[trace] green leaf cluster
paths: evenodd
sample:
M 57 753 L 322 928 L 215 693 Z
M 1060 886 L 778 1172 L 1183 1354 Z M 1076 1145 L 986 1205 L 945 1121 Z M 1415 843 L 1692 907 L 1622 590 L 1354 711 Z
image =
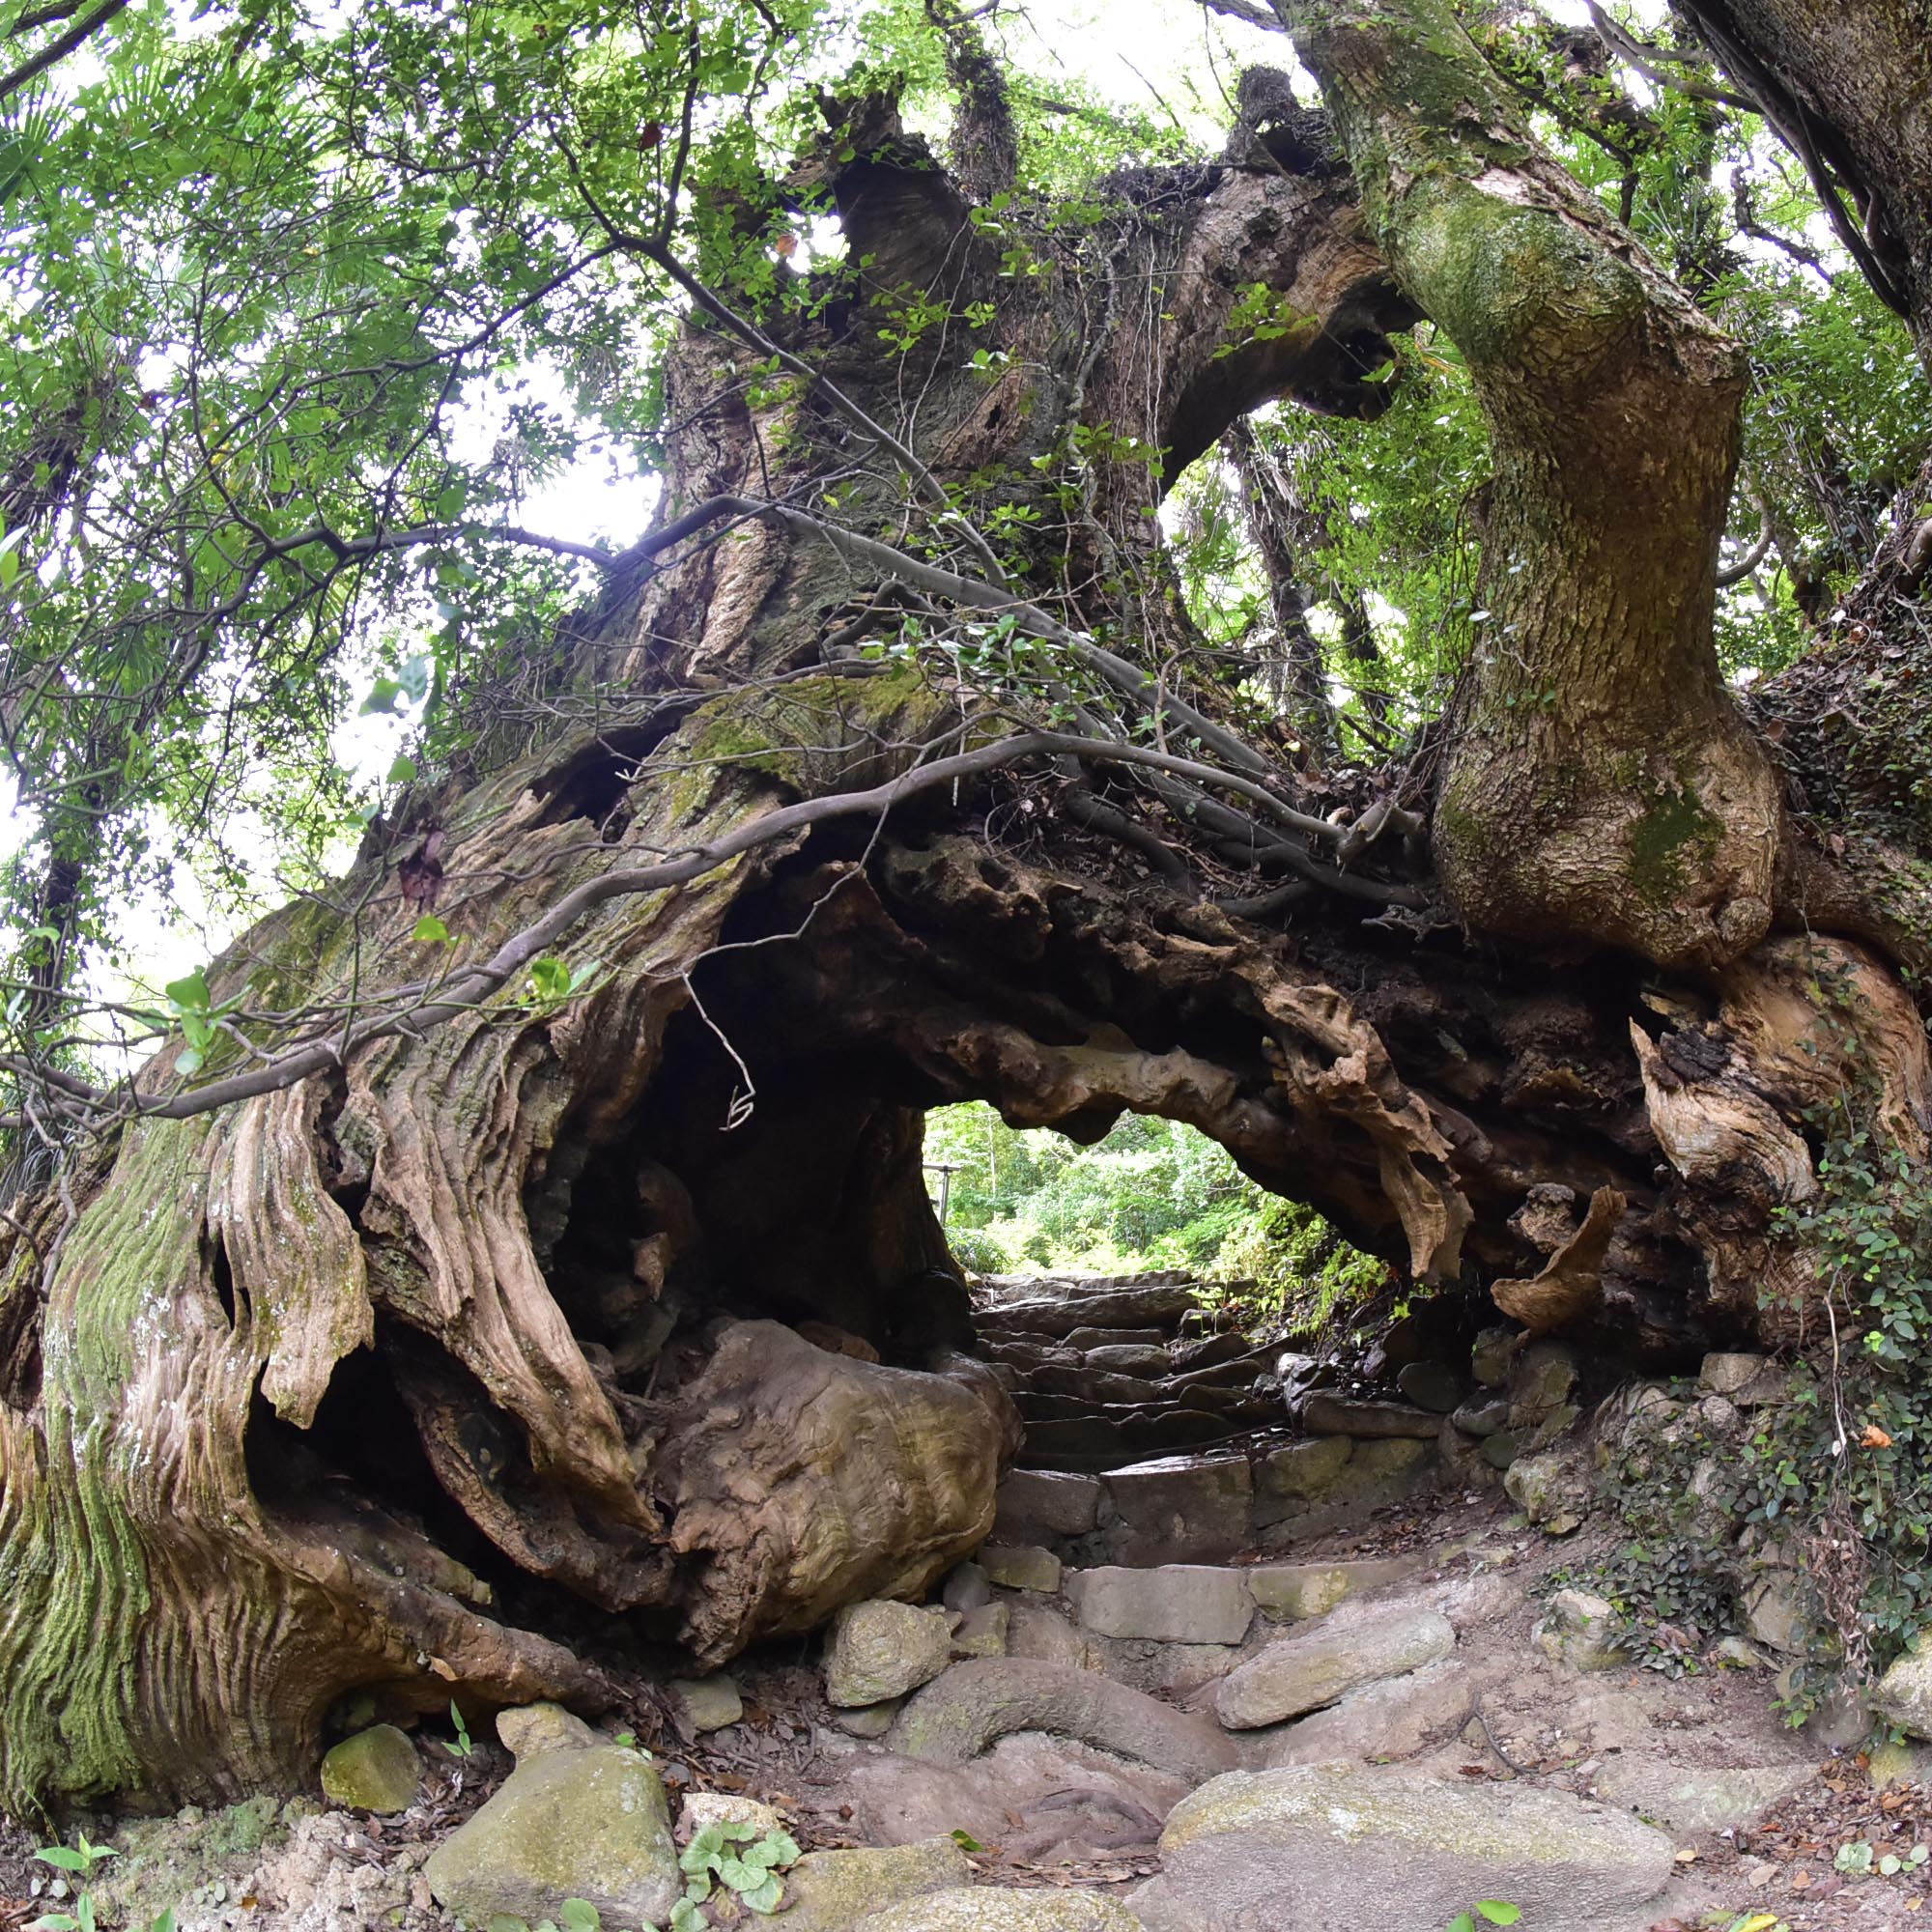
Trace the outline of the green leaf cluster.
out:
M 680 1868 L 686 1875 L 686 1893 L 674 1906 L 669 1922 L 670 1932 L 700 1932 L 714 1922 L 704 1909 L 717 1888 L 723 1887 L 740 1908 L 762 1917 L 778 1912 L 783 1892 L 782 1872 L 803 1855 L 796 1841 L 783 1830 L 762 1831 L 750 1821 L 724 1819 L 701 1826 L 680 1857 Z

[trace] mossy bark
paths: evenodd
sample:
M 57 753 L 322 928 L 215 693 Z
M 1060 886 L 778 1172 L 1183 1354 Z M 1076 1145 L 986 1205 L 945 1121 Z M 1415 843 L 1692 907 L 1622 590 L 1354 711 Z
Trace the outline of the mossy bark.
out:
M 1721 964 L 1760 939 L 1770 925 L 1781 807 L 1771 766 L 1722 687 L 1712 638 L 1716 556 L 1735 469 L 1744 371 L 1739 352 L 1535 140 L 1445 0 L 1361 5 L 1282 2 L 1280 10 L 1319 76 L 1361 185 L 1366 213 L 1402 288 L 1463 355 L 1489 427 L 1494 476 L 1480 509 L 1484 559 L 1466 670 L 1439 790 L 1435 843 L 1443 877 L 1469 924 L 1501 937 L 1619 944 L 1665 967 Z
M 1688 1159 L 1696 1114 L 1752 1101 L 1791 1130 L 1807 1094 L 1785 1014 L 1736 1051 L 1714 1035 L 1784 985 L 1757 952 L 1712 980 L 1761 922 L 1739 851 L 1749 759 L 1732 765 L 1686 558 L 1729 467 L 1730 353 L 1656 296 L 1654 273 L 1582 220 L 1485 107 L 1468 122 L 1433 6 L 1419 73 L 1445 102 L 1406 132 L 1367 37 L 1331 20 L 1334 88 L 1397 273 L 1452 315 L 1486 388 L 1502 472 L 1495 603 L 1541 656 L 1501 654 L 1475 680 L 1437 833 L 1464 908 L 1499 907 L 1490 924 L 1565 939 L 1560 979 L 1527 948 L 1503 960 L 1366 918 L 1389 897 L 1324 867 L 1328 888 L 1276 921 L 1209 903 L 1185 857 L 1155 877 L 1131 855 L 1196 835 L 1122 787 L 1141 844 L 1110 845 L 1056 808 L 1066 772 L 1037 765 L 864 818 L 792 827 L 685 884 L 604 898 L 556 942 L 587 980 L 548 1003 L 516 980 L 426 1026 L 399 1025 L 286 1090 L 180 1122 L 147 1118 L 15 1213 L 0 1241 L 0 1796 L 12 1807 L 120 1796 L 157 1805 L 312 1778 L 330 1709 L 345 1694 L 473 1712 L 538 1697 L 592 1709 L 613 1693 L 584 1660 L 596 1641 L 676 1639 L 710 1661 L 872 1590 L 914 1592 L 983 1533 L 1013 1416 L 970 1325 L 920 1173 L 922 1110 L 965 1097 L 1091 1141 L 1127 1109 L 1183 1120 L 1213 1135 L 1265 1186 L 1311 1203 L 1407 1275 L 1534 1279 L 1574 1232 L 1549 1200 L 1627 1202 L 1581 1335 L 1603 1350 L 1678 1358 L 1753 1330 L 1741 1255 L 1763 1236 L 1768 1169 Z M 1008 725 L 942 652 L 885 671 L 830 647 L 890 631 L 882 575 L 774 517 L 616 573 L 609 596 L 507 679 L 518 707 L 479 705 L 479 740 L 461 767 L 416 786 L 328 903 L 302 900 L 247 934 L 211 975 L 216 999 L 243 991 L 245 1031 L 311 1001 L 423 1005 L 577 889 L 903 771 Z M 861 322 L 805 344 L 834 382 L 881 418 L 901 422 L 939 485 L 996 528 L 993 513 L 1041 501 L 1042 478 L 1081 499 L 1077 541 L 1028 536 L 1006 558 L 1017 586 L 1112 637 L 1170 689 L 1175 645 L 1191 641 L 1148 514 L 1177 451 L 1208 446 L 1238 411 L 1284 391 L 1322 408 L 1372 408 L 1384 331 L 1415 311 L 1389 281 L 1345 179 L 1226 166 L 1121 184 L 1115 222 L 996 293 L 996 338 L 1021 375 L 987 383 L 956 334 L 915 351 L 916 421 L 894 415 L 906 372 L 876 355 L 877 326 L 908 277 L 958 294 L 984 270 L 962 203 L 915 143 L 858 143 L 836 173 L 848 243 L 875 279 L 859 290 Z M 853 439 L 813 384 L 759 412 L 745 400 L 751 364 L 720 331 L 695 327 L 678 348 L 663 520 L 716 496 L 810 501 L 835 477 L 853 529 L 892 536 L 911 515 L 902 476 L 849 479 Z M 1601 462 L 1650 477 L 1620 412 L 1679 407 L 1694 433 L 1673 466 L 1657 456 L 1639 589 L 1603 610 L 1613 586 L 1606 500 L 1562 456 L 1564 423 L 1603 439 Z M 1493 767 L 1544 858 L 1589 860 L 1553 898 L 1463 776 Z M 1256 283 L 1327 323 L 1257 343 L 1239 322 L 1240 291 Z M 1924 1095 L 1923 1042 L 1897 1039 L 1902 1003 L 1873 994 L 1868 1031 L 1895 1049 L 1908 1111 Z M 1538 298 L 1519 318 L 1486 313 L 1480 283 L 1510 267 Z M 1507 699 L 1560 672 L 1576 701 L 1552 715 Z M 1263 750 L 1240 756 L 1276 805 L 1294 794 Z M 1666 733 L 1634 750 L 1616 697 Z M 165 1050 L 142 1083 L 151 1100 L 180 1085 Z M 1507 560 L 1532 558 L 1545 582 L 1511 590 Z M 1661 988 L 1639 957 L 1690 963 Z M 412 937 L 432 902 L 446 947 Z M 1117 306 L 1111 290 L 1153 288 L 1161 298 Z

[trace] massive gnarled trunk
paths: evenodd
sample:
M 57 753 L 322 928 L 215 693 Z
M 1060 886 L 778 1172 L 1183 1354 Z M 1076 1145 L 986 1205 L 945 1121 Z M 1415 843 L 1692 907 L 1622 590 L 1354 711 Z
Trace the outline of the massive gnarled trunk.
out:
M 541 722 L 416 791 L 333 900 L 302 900 L 247 935 L 213 976 L 265 1053 L 289 1052 L 274 1016 L 355 992 L 365 1027 L 333 1017 L 291 1085 L 231 1044 L 220 1109 L 195 1112 L 164 1054 L 143 1086 L 148 1111 L 16 1219 L 0 1316 L 0 1788 L 11 1802 L 215 1796 L 306 1777 L 330 1706 L 364 1689 L 406 1705 L 606 1698 L 612 1631 L 682 1641 L 710 1662 L 870 1591 L 914 1591 L 983 1535 L 1013 1413 L 982 1365 L 919 1174 L 920 1110 L 969 1095 L 1088 1139 L 1128 1108 L 1186 1120 L 1418 1278 L 1506 1284 L 1519 1310 L 1561 1277 L 1564 1319 L 1602 1348 L 1671 1357 L 1753 1329 L 1766 1274 L 1804 1280 L 1771 1217 L 1811 1176 L 1800 1122 L 1823 1069 L 1879 1054 L 1874 1117 L 1913 1143 L 1932 1102 L 1923 1039 L 1871 919 L 1780 938 L 1826 888 L 1859 898 L 1824 848 L 1792 860 L 1765 760 L 1718 683 L 1706 620 L 1737 407 L 1728 349 L 1466 81 L 1467 45 L 1427 6 L 1421 79 L 1397 77 L 1378 9 L 1309 35 L 1368 202 L 1330 154 L 1279 140 L 1242 160 L 1123 177 L 1084 231 L 1014 212 L 975 225 L 961 193 L 878 100 L 859 103 L 815 174 L 838 206 L 859 284 L 776 344 L 717 307 L 688 331 L 670 369 L 670 468 L 659 526 L 523 688 Z M 1149 514 L 1180 467 L 1265 398 L 1369 413 L 1388 335 L 1427 310 L 1465 347 L 1497 439 L 1489 570 L 1520 648 L 1478 661 L 1457 709 L 1437 834 L 1466 946 L 1433 878 L 1421 814 L 1375 795 L 1349 827 L 1298 809 L 1287 763 L 1195 648 Z M 1603 477 L 1648 491 L 1622 529 L 1628 594 L 1613 594 Z M 1627 737 L 1602 655 L 1639 682 L 1647 736 Z M 1626 413 L 1670 408 L 1669 448 L 1636 449 Z M 569 998 L 526 969 L 556 953 L 580 978 Z M 1827 1016 L 1807 991 L 1824 963 L 1842 995 Z M 1521 813 L 1519 848 L 1499 845 L 1494 803 Z M 1443 159 L 1470 102 L 1473 160 Z M 946 316 L 911 328 L 909 291 Z M 452 944 L 415 936 L 432 904 Z

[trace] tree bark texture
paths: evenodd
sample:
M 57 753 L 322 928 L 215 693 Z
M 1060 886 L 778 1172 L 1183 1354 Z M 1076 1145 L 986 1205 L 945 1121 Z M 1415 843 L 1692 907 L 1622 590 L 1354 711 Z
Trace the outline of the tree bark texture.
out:
M 1674 1360 L 1760 1329 L 1759 1283 L 1805 1284 L 1773 1212 L 1811 1180 L 1803 1119 L 1826 1071 L 1874 1065 L 1870 1118 L 1922 1151 L 1932 1070 L 1881 919 L 1804 923 L 1816 903 L 1862 903 L 1828 843 L 1779 847 L 1768 766 L 1701 658 L 1736 401 L 1730 353 L 1462 79 L 1463 43 L 1420 8 L 1417 133 L 1399 125 L 1389 49 L 1349 10 L 1310 38 L 1370 200 L 1326 157 L 1149 171 L 1110 184 L 1104 217 L 1069 235 L 1037 213 L 988 224 L 878 101 L 849 107 L 866 131 L 799 175 L 833 195 L 862 281 L 781 346 L 817 361 L 810 384 L 760 381 L 770 356 L 721 323 L 694 322 L 669 367 L 670 460 L 658 531 L 554 649 L 478 696 L 479 747 L 374 831 L 339 895 L 297 901 L 244 937 L 210 977 L 269 1047 L 275 1014 L 398 995 L 426 1017 L 319 1054 L 308 1077 L 200 1115 L 139 1118 L 13 1217 L 0 1299 L 0 1797 L 15 1808 L 120 1795 L 150 1804 L 304 1784 L 336 1700 L 364 1690 L 401 1708 L 611 1701 L 637 1642 L 677 1640 L 708 1664 L 868 1593 L 915 1593 L 983 1537 L 1017 1419 L 984 1361 L 919 1170 L 922 1111 L 964 1097 L 1091 1141 L 1127 1110 L 1184 1120 L 1417 1279 L 1507 1290 L 1522 1319 L 1615 1354 Z M 1418 814 L 1373 796 L 1347 829 L 1297 810 L 1293 776 L 1201 659 L 1148 514 L 1179 468 L 1267 397 L 1369 412 L 1388 337 L 1425 307 L 1464 348 L 1494 424 L 1500 475 L 1487 566 L 1520 644 L 1478 666 L 1459 716 L 1437 836 L 1458 905 L 1518 945 L 1464 944 L 1435 892 Z M 999 744 L 1049 707 L 1100 750 L 1015 758 L 885 809 L 799 813 L 906 777 L 934 753 Z M 569 1000 L 509 982 L 439 1008 L 437 994 L 578 902 L 582 914 L 544 941 L 584 979 Z M 644 891 L 603 886 L 724 839 L 731 856 Z M 924 475 L 880 462 L 859 417 L 887 425 Z M 855 657 L 856 644 L 904 642 L 908 615 L 952 644 Z M 1646 453 L 1632 412 L 1673 411 L 1670 444 Z M 974 658 L 1001 614 L 1034 655 Z M 181 1085 L 164 1051 L 142 1083 L 152 1107 Z M 925 507 L 939 490 L 998 560 Z M 1620 588 L 1607 545 L 1620 513 L 1633 575 Z M 430 904 L 454 937 L 446 950 L 412 936 Z M 1629 736 L 1617 686 L 1663 738 Z M 1650 493 L 1619 507 L 1589 475 Z M 248 1073 L 232 1043 L 208 1076 Z M 914 328 L 909 291 L 944 316 Z
M 1729 74 L 1761 105 L 1769 124 L 1807 165 L 1843 241 L 1885 298 L 1908 320 L 1927 371 L 1932 373 L 1932 14 L 1921 0 L 1681 0 L 1681 8 Z
M 1363 188 L 1366 212 L 1400 285 L 1463 353 L 1489 426 L 1493 462 L 1472 655 L 1438 798 L 1435 839 L 1444 880 L 1467 921 L 1496 934 L 1545 942 L 1568 933 L 1624 946 L 1664 966 L 1719 965 L 1754 944 L 1769 928 L 1781 806 L 1772 768 L 1724 690 L 1712 639 L 1716 559 L 1734 474 L 1745 370 L 1735 346 L 1533 139 L 1516 100 L 1494 77 L 1445 0 L 1361 6 L 1283 0 L 1279 11 L 1316 71 Z

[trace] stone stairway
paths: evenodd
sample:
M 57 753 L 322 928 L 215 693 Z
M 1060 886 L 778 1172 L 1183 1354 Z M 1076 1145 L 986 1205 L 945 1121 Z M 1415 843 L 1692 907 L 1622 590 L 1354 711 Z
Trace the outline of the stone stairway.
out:
M 1285 1421 L 1280 1386 L 1272 1371 L 1277 1350 L 1249 1343 L 1201 1299 L 1200 1286 L 1181 1273 L 1119 1277 L 991 1277 L 980 1282 L 974 1315 L 983 1349 L 1028 1427 L 1028 1456 L 1037 1467 L 1093 1468 L 1129 1454 L 1153 1455 L 1195 1450 Z
M 1241 1337 L 1184 1273 L 1120 1277 L 991 1277 L 977 1286 L 974 1314 L 983 1354 L 1010 1394 L 1028 1430 L 1019 1463 L 1002 1485 L 996 1535 L 1001 1541 L 1046 1548 L 1070 1565 L 1217 1563 L 1246 1551 L 1281 1549 L 1296 1538 L 1418 1493 L 1448 1474 L 1435 1453 L 1443 1417 L 1412 1406 L 1357 1402 L 1305 1384 L 1314 1365 Z
M 1501 1326 L 1470 1335 L 1467 1311 L 1451 1302 L 1424 1303 L 1396 1322 L 1350 1378 L 1332 1364 L 1247 1341 L 1215 1306 L 1225 1293 L 1176 1272 L 1108 1277 L 985 1277 L 974 1290 L 974 1318 L 981 1350 L 1026 1423 L 1025 1446 L 1000 1492 L 999 1540 L 1046 1548 L 1069 1565 L 1218 1563 L 1242 1553 L 1280 1554 L 1299 1541 L 1437 1488 L 1460 1491 L 1496 1485 L 1517 1458 L 1543 1450 L 1576 1421 L 1577 1361 L 1560 1343 L 1524 1341 Z

